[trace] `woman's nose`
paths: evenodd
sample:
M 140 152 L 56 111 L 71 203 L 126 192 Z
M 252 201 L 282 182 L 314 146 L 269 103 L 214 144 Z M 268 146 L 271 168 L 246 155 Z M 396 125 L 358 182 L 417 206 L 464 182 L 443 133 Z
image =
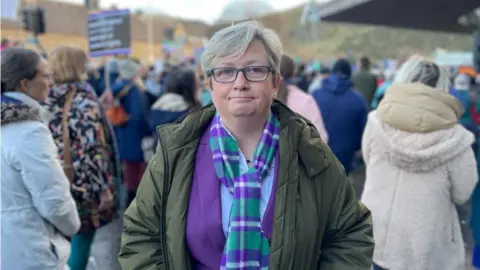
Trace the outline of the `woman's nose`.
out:
M 234 82 L 234 89 L 237 90 L 243 90 L 248 89 L 248 81 L 245 77 L 245 76 L 243 72 L 239 71 L 237 75 L 237 77 Z

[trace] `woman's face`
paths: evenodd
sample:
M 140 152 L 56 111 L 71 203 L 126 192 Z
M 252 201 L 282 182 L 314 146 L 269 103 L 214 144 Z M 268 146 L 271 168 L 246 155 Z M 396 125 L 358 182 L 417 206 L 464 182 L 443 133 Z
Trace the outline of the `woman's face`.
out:
M 25 79 L 20 82 L 20 90 L 25 93 L 32 98 L 38 101 L 44 102 L 48 97 L 49 91 L 52 86 L 51 75 L 49 71 L 47 62 L 43 59 L 41 59 L 38 64 L 36 76 L 30 80 L 29 79 Z
M 250 117 L 258 116 L 262 117 L 268 113 L 274 97 L 278 91 L 280 79 L 280 75 L 269 73 L 267 77 L 263 80 L 254 82 L 247 80 L 243 72 L 238 72 L 237 78 L 232 82 L 225 83 L 223 82 L 217 82 L 213 76 L 206 78 L 206 87 L 212 91 L 212 101 L 222 117 L 227 118 Z M 228 57 L 220 59 L 215 68 L 223 68 L 225 67 L 238 69 L 247 67 L 270 66 L 265 48 L 261 41 L 255 40 L 249 46 L 245 52 L 241 57 Z M 252 73 L 256 72 L 254 68 Z

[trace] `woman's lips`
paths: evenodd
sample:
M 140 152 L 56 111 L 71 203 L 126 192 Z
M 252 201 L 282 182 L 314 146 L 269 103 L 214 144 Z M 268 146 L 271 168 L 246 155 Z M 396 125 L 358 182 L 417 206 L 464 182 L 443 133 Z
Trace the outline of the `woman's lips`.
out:
M 245 100 L 249 100 L 254 98 L 252 97 L 231 97 L 229 99 Z
M 232 97 L 234 98 L 230 98 L 229 100 L 234 102 L 237 103 L 241 104 L 244 103 L 248 103 L 254 100 L 254 98 L 252 97 Z

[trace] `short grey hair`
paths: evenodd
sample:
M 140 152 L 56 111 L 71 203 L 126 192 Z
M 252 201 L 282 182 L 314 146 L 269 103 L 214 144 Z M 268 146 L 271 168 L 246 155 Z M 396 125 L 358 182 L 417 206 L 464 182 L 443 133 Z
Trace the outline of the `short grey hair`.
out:
M 450 84 L 449 74 L 447 70 L 439 66 L 431 60 L 430 60 L 423 56 L 417 54 L 410 57 L 400 68 L 396 73 L 393 83 L 398 83 L 402 84 L 413 83 L 418 82 L 448 93 L 450 88 Z
M 254 40 L 258 40 L 262 42 L 267 53 L 270 66 L 278 73 L 279 71 L 281 57 L 283 53 L 283 46 L 278 36 L 273 30 L 266 28 L 260 23 L 257 21 L 245 21 L 225 28 L 216 32 L 207 44 L 204 52 L 201 58 L 201 66 L 204 73 L 215 67 L 215 65 L 220 58 L 233 56 L 234 57 L 240 57 L 244 54 L 248 47 Z

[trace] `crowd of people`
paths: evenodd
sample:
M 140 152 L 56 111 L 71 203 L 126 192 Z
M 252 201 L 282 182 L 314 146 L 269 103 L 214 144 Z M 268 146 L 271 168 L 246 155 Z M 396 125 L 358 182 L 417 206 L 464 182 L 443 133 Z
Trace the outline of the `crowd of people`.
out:
M 95 236 L 101 228 L 116 220 L 124 220 L 123 234 L 110 235 L 113 249 L 106 252 L 119 260 L 109 266 L 98 260 L 99 269 L 372 269 L 381 270 L 424 269 L 464 269 L 468 263 L 480 270 L 480 246 L 474 246 L 473 262 L 465 262 L 465 248 L 456 206 L 470 201 L 472 205 L 471 226 L 475 243 L 480 245 L 480 191 L 477 187 L 480 152 L 480 80 L 467 74 L 455 74 L 424 56 L 415 54 L 399 61 L 396 69 L 373 74 L 371 60 L 362 56 L 356 69 L 348 59 L 340 58 L 332 65 L 309 70 L 283 51 L 282 43 L 274 32 L 255 21 L 245 21 L 220 30 L 209 40 L 200 62 L 190 59 L 175 63 L 168 53 L 160 63 L 149 66 L 130 56 L 117 56 L 97 66 L 81 48 L 62 45 L 45 57 L 31 50 L 19 47 L 3 48 L 1 56 L 1 241 L 2 269 L 87 269 Z M 352 172 L 363 166 L 367 169 L 362 197 L 357 198 L 351 180 Z

